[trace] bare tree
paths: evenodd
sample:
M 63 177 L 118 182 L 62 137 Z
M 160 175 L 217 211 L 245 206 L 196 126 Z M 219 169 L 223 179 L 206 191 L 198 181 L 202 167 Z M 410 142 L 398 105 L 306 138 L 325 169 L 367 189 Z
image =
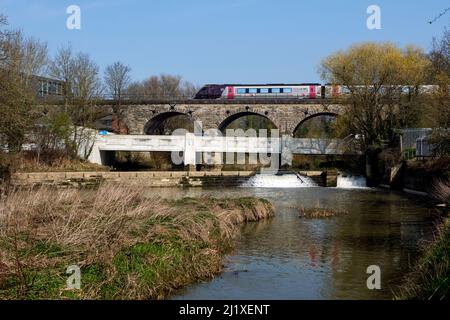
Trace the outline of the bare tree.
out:
M 71 45 L 66 45 L 68 46 L 59 48 L 55 57 L 49 64 L 49 74 L 50 76 L 63 82 L 63 95 L 65 99 L 66 106 L 69 102 L 69 100 L 73 97 L 72 86 L 74 82 L 74 68 L 73 51 Z
M 102 85 L 101 80 L 99 76 L 99 68 L 96 63 L 92 60 L 88 54 L 82 53 L 78 53 L 73 60 L 73 83 L 72 87 L 75 98 L 80 101 L 86 102 L 98 97 L 102 91 Z
M 184 81 L 181 88 L 181 94 L 183 97 L 187 97 L 190 98 L 194 97 L 197 92 L 199 91 L 199 87 L 188 81 Z
M 145 96 L 145 90 L 143 84 L 140 82 L 132 82 L 127 88 L 126 93 L 129 98 L 130 96 L 130 99 L 135 99 L 133 98 L 141 97 Z
M 37 111 L 33 106 L 35 103 L 35 88 L 32 81 L 35 75 L 40 74 L 44 69 L 47 58 L 47 48 L 46 44 L 32 38 L 25 38 L 20 31 L 3 32 L 0 41 L 0 46 L 2 53 L 2 59 L 0 62 L 0 137 L 4 138 L 10 153 L 14 153 L 20 151 L 25 140 L 26 133 L 30 131 L 36 120 L 36 115 Z
M 154 98 L 154 99 L 163 97 L 162 96 L 162 90 L 160 81 L 158 77 L 156 76 L 151 76 L 151 77 L 144 81 L 143 84 L 143 88 L 145 96 L 150 98 Z
M 4 27 L 8 25 L 8 21 L 6 16 L 2 14 L 0 14 L 0 62 L 6 59 L 6 54 L 3 46 L 4 46 L 6 34 L 7 34 L 7 31 L 3 29 Z
M 105 73 L 104 80 L 108 93 L 112 96 L 114 100 L 120 101 L 126 89 L 131 81 L 130 75 L 131 69 L 129 66 L 127 66 L 120 62 L 116 62 L 111 65 L 107 66 Z
M 450 156 L 450 68 L 450 30 L 446 29 L 441 39 L 434 39 L 432 50 L 429 55 L 431 62 L 431 68 L 430 73 L 433 83 L 437 85 L 428 104 L 428 118 L 433 131 L 429 141 L 434 147 L 433 153 L 437 156 Z
M 122 123 L 122 117 L 121 102 L 123 94 L 126 90 L 131 80 L 130 76 L 131 68 L 125 65 L 120 62 L 115 62 L 114 64 L 110 65 L 106 68 L 105 73 L 104 80 L 108 91 L 112 96 L 115 101 L 115 105 L 113 107 L 113 130 L 117 133 L 127 133 L 126 126 Z
M 160 85 L 162 93 L 162 97 L 167 98 L 176 97 L 181 96 L 181 92 L 180 88 L 181 82 L 181 76 L 176 76 L 164 74 L 160 75 Z
M 152 76 L 141 82 L 135 82 L 130 85 L 127 91 L 130 96 L 135 97 L 143 97 L 152 99 L 165 98 L 173 98 L 190 97 L 194 96 L 198 89 L 195 85 L 187 81 L 183 81 L 181 76 L 176 76 L 164 74 L 158 76 Z
M 86 147 L 93 143 L 95 135 L 93 130 L 89 129 L 100 115 L 100 111 L 92 106 L 96 98 L 98 98 L 102 91 L 102 85 L 99 73 L 99 67 L 87 54 L 81 53 L 74 54 L 70 45 L 59 49 L 55 57 L 49 67 L 49 74 L 54 77 L 64 82 L 65 111 L 71 122 L 71 130 L 70 139 L 66 139 L 67 148 L 70 156 L 75 157 L 80 156 L 80 150 L 84 150 L 82 156 L 85 156 L 84 151 L 88 151 L 92 148 Z

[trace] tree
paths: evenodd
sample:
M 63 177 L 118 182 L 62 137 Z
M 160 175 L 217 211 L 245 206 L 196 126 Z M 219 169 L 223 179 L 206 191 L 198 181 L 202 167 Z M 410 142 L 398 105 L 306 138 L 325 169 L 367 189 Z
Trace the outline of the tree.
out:
M 6 54 L 4 46 L 5 42 L 6 34 L 7 36 L 7 31 L 3 29 L 8 23 L 6 16 L 5 16 L 2 14 L 0 14 L 0 62 L 6 60 Z
M 117 133 L 127 133 L 127 129 L 122 121 L 122 117 L 121 102 L 123 94 L 129 85 L 131 80 L 130 76 L 131 68 L 125 65 L 120 62 L 115 62 L 114 64 L 110 65 L 106 68 L 105 73 L 104 79 L 108 93 L 112 96 L 115 101 L 115 105 L 113 107 L 113 130 Z
M 103 89 L 99 74 L 99 68 L 96 63 L 92 60 L 88 54 L 78 53 L 73 60 L 73 81 L 72 88 L 74 100 L 69 109 L 69 114 L 74 125 L 72 142 L 73 158 L 80 154 L 81 150 L 91 150 L 91 146 L 95 140 L 95 132 L 91 129 L 96 119 L 100 118 L 101 112 L 94 107 L 94 102 L 100 95 Z M 82 158 L 87 158 L 90 154 L 83 151 Z
M 81 53 L 74 54 L 70 44 L 66 47 L 60 48 L 50 65 L 49 70 L 50 75 L 64 82 L 65 110 L 59 112 L 65 112 L 67 116 L 56 117 L 56 123 L 61 123 L 60 119 L 70 118 L 71 128 L 70 139 L 64 138 L 69 155 L 74 158 L 80 154 L 80 150 L 90 150 L 88 146 L 94 142 L 94 131 L 90 128 L 102 113 L 93 107 L 95 99 L 99 97 L 103 89 L 99 73 L 99 68 L 95 62 L 87 54 Z
M 195 85 L 187 81 L 183 81 L 181 76 L 176 76 L 164 74 L 158 76 L 152 76 L 141 82 L 133 82 L 128 88 L 127 92 L 129 96 L 135 98 L 158 99 L 164 98 L 166 99 L 175 98 L 190 97 L 194 96 L 198 89 Z
M 20 31 L 1 30 L 0 43 L 1 52 L 0 69 L 0 137 L 8 146 L 9 153 L 16 153 L 20 151 L 25 140 L 26 135 L 34 125 L 37 115 L 37 110 L 33 107 L 35 103 L 35 90 L 34 77 L 42 73 L 47 61 L 47 48 L 46 44 L 32 38 L 25 38 Z M 0 20 L 4 26 L 6 21 L 3 15 Z
M 82 53 L 80 52 L 74 57 L 73 62 L 73 81 L 72 88 L 75 99 L 81 102 L 85 103 L 99 97 L 102 92 L 102 85 L 101 80 L 99 74 L 99 68 L 97 64 L 92 60 L 88 54 Z
M 349 89 L 346 112 L 340 120 L 344 127 L 349 133 L 362 134 L 362 141 L 364 150 L 383 145 L 384 141 L 388 139 L 391 130 L 409 124 L 410 118 L 415 117 L 413 107 L 418 101 L 420 96 L 418 88 L 423 82 L 425 72 L 430 63 L 421 50 L 412 46 L 402 49 L 390 43 L 365 43 L 350 47 L 347 51 L 340 51 L 328 57 L 322 61 L 320 68 L 322 78 L 329 83 L 342 85 Z M 401 88 L 408 87 L 408 94 L 405 98 Z
M 342 85 L 349 90 L 349 94 L 344 102 L 346 106 L 344 114 L 338 118 L 337 127 L 348 134 L 361 134 L 360 144 L 366 155 L 368 179 L 375 178 L 377 174 L 370 168 L 376 168 L 378 154 L 389 139 L 394 129 L 415 124 L 418 118 L 418 105 L 422 104 L 419 85 L 423 84 L 429 61 L 421 49 L 411 46 L 402 49 L 391 43 L 364 43 L 355 45 L 344 51 L 340 51 L 326 58 L 321 62 L 320 71 L 322 78 L 329 83 Z M 408 88 L 408 95 L 404 94 L 404 88 Z
M 50 76 L 63 82 L 63 94 L 65 101 L 66 106 L 73 97 L 72 86 L 74 82 L 74 64 L 72 47 L 69 44 L 68 46 L 59 48 L 57 53 L 54 59 L 50 62 L 49 67 L 49 74 Z
M 160 74 L 160 81 L 161 93 L 163 98 L 178 97 L 182 95 L 180 88 L 182 82 L 181 81 L 181 76 L 176 76 L 164 74 Z
M 436 90 L 433 91 L 432 98 L 429 102 L 428 114 L 428 118 L 433 129 L 431 136 L 428 141 L 434 146 L 433 151 L 436 156 L 450 156 L 450 66 L 450 30 L 446 29 L 441 39 L 433 39 L 433 46 L 429 56 L 431 62 L 430 73 L 432 83 L 437 85 Z
M 108 93 L 113 97 L 113 99 L 120 102 L 123 95 L 131 80 L 130 76 L 131 68 L 125 65 L 120 62 L 116 62 L 111 65 L 107 66 L 105 72 L 104 81 L 106 85 Z

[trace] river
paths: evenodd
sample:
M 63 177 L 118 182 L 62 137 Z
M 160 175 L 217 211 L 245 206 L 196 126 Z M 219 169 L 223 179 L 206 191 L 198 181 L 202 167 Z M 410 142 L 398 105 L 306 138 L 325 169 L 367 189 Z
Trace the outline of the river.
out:
M 273 202 L 276 212 L 275 217 L 269 220 L 245 225 L 235 251 L 226 256 L 224 272 L 213 280 L 188 286 L 175 294 L 172 299 L 392 299 L 396 288 L 417 258 L 420 246 L 432 236 L 433 212 L 423 199 L 389 191 L 363 188 L 350 189 L 311 187 L 309 183 L 294 187 L 285 181 L 281 185 L 269 183 L 267 187 L 254 187 L 250 186 L 237 188 L 187 189 L 160 189 L 151 191 L 166 197 L 194 197 L 207 194 L 213 197 L 230 197 L 253 196 L 267 198 Z M 346 210 L 348 214 L 327 219 L 303 219 L 298 217 L 298 208 L 315 206 Z M 366 285 L 367 268 L 374 264 L 381 268 L 381 290 L 369 290 Z

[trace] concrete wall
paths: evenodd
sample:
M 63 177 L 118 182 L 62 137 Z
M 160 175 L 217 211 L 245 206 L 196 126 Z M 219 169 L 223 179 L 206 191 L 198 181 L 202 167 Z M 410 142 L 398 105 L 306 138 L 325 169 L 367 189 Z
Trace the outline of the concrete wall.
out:
M 184 152 L 183 158 L 178 159 L 177 165 L 196 165 L 196 154 L 200 153 L 208 155 L 214 153 L 224 153 L 226 156 L 222 158 L 220 154 L 216 154 L 212 164 L 234 164 L 234 162 L 228 163 L 226 159 L 234 159 L 234 154 L 244 154 L 269 155 L 282 154 L 282 165 L 287 164 L 291 164 L 293 154 L 342 154 L 345 150 L 342 146 L 344 140 L 334 139 L 299 139 L 286 136 L 279 138 L 235 137 L 222 137 L 196 136 L 191 133 L 189 133 L 184 136 L 161 136 L 139 135 L 97 135 L 91 154 L 88 160 L 93 163 L 108 165 L 113 158 L 112 152 L 117 151 L 140 152 L 150 152 L 155 151 L 174 152 L 176 156 L 178 152 Z

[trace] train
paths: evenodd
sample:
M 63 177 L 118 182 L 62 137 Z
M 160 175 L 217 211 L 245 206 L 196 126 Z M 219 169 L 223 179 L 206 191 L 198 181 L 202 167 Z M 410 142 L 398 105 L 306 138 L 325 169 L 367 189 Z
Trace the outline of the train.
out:
M 259 98 L 263 99 L 274 98 L 313 99 L 322 99 L 337 98 L 348 95 L 351 93 L 347 86 L 339 85 L 323 85 L 319 83 L 300 83 L 298 84 L 211 84 L 205 85 L 200 89 L 194 97 L 194 99 L 208 99 L 229 100 L 247 98 Z M 398 90 L 403 94 L 407 94 L 416 88 L 409 86 L 390 86 Z M 418 90 L 426 93 L 432 91 L 435 86 L 431 85 L 421 85 Z

